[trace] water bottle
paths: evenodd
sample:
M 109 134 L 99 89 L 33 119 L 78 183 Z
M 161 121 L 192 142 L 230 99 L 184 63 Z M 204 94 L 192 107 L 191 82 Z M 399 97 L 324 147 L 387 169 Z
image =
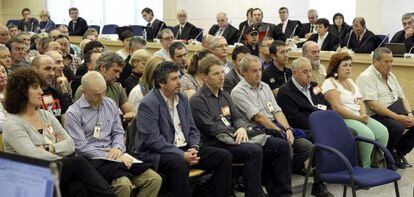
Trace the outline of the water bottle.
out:
M 143 38 L 146 42 L 147 40 L 147 32 L 145 28 L 143 31 Z

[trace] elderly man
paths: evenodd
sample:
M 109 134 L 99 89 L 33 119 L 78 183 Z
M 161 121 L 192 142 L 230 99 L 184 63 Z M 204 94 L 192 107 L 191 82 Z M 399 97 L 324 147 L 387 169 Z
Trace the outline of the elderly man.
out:
M 290 125 L 281 109 L 277 103 L 269 86 L 261 81 L 262 75 L 262 68 L 259 59 L 256 57 L 251 55 L 247 55 L 240 61 L 240 68 L 243 78 L 231 92 L 231 97 L 237 107 L 242 113 L 245 118 L 258 125 L 258 128 L 262 128 L 266 130 L 267 134 L 275 136 L 284 139 L 292 146 L 293 152 L 292 168 L 294 172 L 302 170 L 304 166 L 304 161 L 308 159 L 312 149 L 312 144 L 306 138 L 305 132 L 299 129 L 293 129 Z M 289 155 L 291 155 L 290 151 L 283 153 Z
M 225 149 L 232 153 L 233 159 L 236 163 L 243 163 L 243 175 L 245 182 L 245 197 L 256 196 L 261 192 L 261 179 L 262 174 L 268 175 L 264 184 L 270 196 L 291 196 L 291 160 L 290 155 L 284 153 L 289 152 L 289 146 L 287 142 L 282 139 L 268 136 L 264 131 L 256 130 L 257 125 L 246 120 L 233 103 L 228 93 L 222 90 L 224 82 L 224 71 L 220 61 L 216 57 L 209 55 L 201 60 L 200 65 L 200 71 L 205 82 L 204 86 L 191 98 L 191 106 L 194 120 L 201 133 L 202 140 L 206 145 Z
M 187 197 L 191 196 L 188 173 L 191 167 L 206 170 L 212 172 L 211 184 L 213 187 L 212 195 L 218 197 L 225 197 L 230 196 L 231 184 L 231 171 L 232 156 L 228 151 L 214 147 L 204 146 L 200 146 L 200 132 L 197 128 L 193 120 L 189 103 L 185 95 L 180 90 L 179 67 L 171 62 L 164 62 L 154 70 L 154 84 L 155 88 L 148 92 L 140 103 L 136 120 L 137 129 L 132 152 L 140 159 L 151 162 L 159 172 L 166 175 L 166 186 L 170 187 L 174 196 Z
M 226 91 L 230 94 L 232 90 L 240 81 L 243 78 L 240 73 L 240 62 L 243 58 L 245 56 L 250 52 L 248 48 L 244 46 L 239 46 L 235 48 L 232 53 L 232 61 L 234 65 L 234 67 L 230 72 L 225 75 L 225 78 L 223 88 Z
M 212 51 L 211 47 L 213 38 L 215 37 L 209 34 L 205 34 L 207 35 L 203 35 L 202 42 L 202 46 L 205 50 Z
M 268 48 L 271 58 L 271 65 L 264 69 L 262 79 L 262 81 L 269 85 L 275 97 L 276 97 L 278 91 L 280 86 L 281 86 L 285 83 L 291 78 L 292 74 L 292 72 L 290 68 L 286 67 L 286 66 L 288 62 L 288 57 L 287 48 L 285 43 L 281 41 L 276 41 L 272 43 L 271 44 Z
M 211 48 L 214 55 L 223 62 L 224 70 L 225 74 L 229 73 L 232 68 L 233 70 L 234 65 L 229 61 L 227 59 L 227 55 L 228 45 L 226 39 L 222 36 L 218 36 L 214 37 L 211 44 Z
M 280 7 L 278 11 L 280 20 L 281 22 L 277 25 L 282 31 L 285 35 L 286 38 L 291 38 L 297 35 L 298 35 L 302 28 L 302 25 L 300 21 L 294 20 L 290 20 L 289 17 L 289 11 L 287 7 Z
M 316 10 L 314 9 L 309 9 L 307 15 L 309 23 L 304 23 L 300 32 L 298 35 L 298 37 L 308 39 L 312 34 L 316 33 L 316 22 L 318 19 L 318 14 Z
M 124 120 L 128 121 L 132 120 L 135 116 L 135 112 L 133 112 L 132 108 L 128 100 L 126 93 L 121 84 L 117 82 L 120 74 L 125 64 L 124 60 L 119 55 L 114 52 L 106 51 L 100 55 L 96 62 L 94 70 L 102 74 L 107 83 L 107 87 L 105 92 L 106 96 L 114 100 L 116 105 L 120 108 L 123 113 Z M 82 86 L 79 86 L 74 96 L 75 100 L 78 100 L 82 95 Z
M 361 17 L 356 17 L 353 21 L 352 30 L 346 37 L 343 41 L 342 45 L 350 49 L 356 53 L 370 53 L 377 48 L 378 44 L 382 41 L 379 41 L 373 32 L 369 31 L 366 27 L 365 19 Z
M 170 52 L 169 54 L 169 49 L 172 44 L 174 40 L 173 33 L 170 29 L 167 28 L 162 30 L 158 33 L 158 36 L 157 36 L 161 43 L 161 48 L 152 55 L 162 58 L 166 61 L 171 61 Z
M 23 19 L 22 18 L 18 28 L 22 31 L 31 32 L 37 32 L 38 30 L 39 25 L 39 21 L 31 15 L 31 10 L 28 8 L 23 8 L 21 12 Z
M 79 11 L 77 8 L 73 7 L 69 9 L 69 15 L 71 19 L 71 20 L 68 25 L 69 35 L 72 36 L 83 36 L 83 35 L 88 28 L 88 24 L 87 24 L 86 20 L 81 17 L 79 17 Z
M 0 25 L 0 44 L 1 44 L 5 45 L 10 38 L 9 30 L 6 26 L 2 25 Z
M 188 66 L 187 57 L 188 52 L 187 49 L 183 43 L 179 42 L 174 42 L 169 49 L 170 56 L 172 60 L 175 64 L 179 66 L 180 78 L 186 73 L 187 73 Z
M 271 37 L 275 40 L 280 40 L 285 41 L 286 37 L 285 36 L 280 28 L 273 24 L 263 22 L 263 14 L 262 10 L 258 8 L 254 8 L 252 12 L 252 25 L 255 25 L 258 29 L 259 32 L 263 33 L 263 36 L 266 37 Z M 262 38 L 260 37 L 259 41 L 261 41 Z
M 179 24 L 173 27 L 175 28 L 172 29 L 174 36 L 175 40 L 186 40 L 195 39 L 199 32 L 195 26 L 187 21 L 187 16 L 188 18 L 187 12 L 184 10 L 178 10 L 177 13 L 177 20 Z
M 239 36 L 239 32 L 235 27 L 230 24 L 229 25 L 227 14 L 223 12 L 219 12 L 216 16 L 217 24 L 214 24 L 210 29 L 208 33 L 211 35 L 216 36 L 223 36 L 226 40 L 228 44 L 232 45 L 237 42 L 238 42 Z
M 12 64 L 9 70 L 9 71 L 13 71 L 19 68 L 24 67 L 29 67 L 31 63 L 26 60 L 25 59 L 26 54 L 27 54 L 25 49 L 26 49 L 24 42 L 17 40 L 19 39 L 13 38 L 6 43 L 6 46 L 9 48 L 11 57 Z
M 404 43 L 406 47 L 406 53 L 411 52 L 410 50 L 413 48 L 414 44 L 414 13 L 406 13 L 402 16 L 402 20 L 403 30 L 399 31 L 392 37 L 391 42 L 392 43 Z
M 339 38 L 335 35 L 331 33 L 329 33 L 329 28 L 330 26 L 329 22 L 326 18 L 321 18 L 316 21 L 315 26 L 316 24 L 316 31 L 317 33 L 310 36 L 308 40 L 311 40 L 317 43 L 319 47 L 322 51 L 336 51 L 337 48 L 340 47 Z
M 100 73 L 95 71 L 90 71 L 82 77 L 82 97 L 71 106 L 68 109 L 65 128 L 75 143 L 76 155 L 82 156 L 88 158 L 90 162 L 96 169 L 111 185 L 114 192 L 119 196 L 130 197 L 133 185 L 138 187 L 140 191 L 137 197 L 151 196 L 156 197 L 161 186 L 161 177 L 151 169 L 149 163 L 139 163 L 132 157 L 125 153 L 126 148 L 124 142 L 125 133 L 123 129 L 119 114 L 119 110 L 114 101 L 106 96 L 106 81 Z
M 158 19 L 157 20 L 154 16 L 153 10 L 147 7 L 141 11 L 142 16 L 146 22 L 148 22 L 147 26 L 146 24 L 147 35 L 147 39 L 151 40 L 157 37 L 160 31 L 163 29 L 167 28 L 166 24 L 162 21 Z
M 274 42 L 274 39 L 270 37 L 265 37 L 259 44 L 259 56 L 262 66 L 263 70 L 272 64 L 272 59 L 269 50 L 270 45 Z
M 2 65 L 7 69 L 5 70 L 9 70 L 10 69 L 12 64 L 10 51 L 6 46 L 0 45 L 0 65 Z
M 392 152 L 396 162 L 397 167 L 401 168 L 410 167 L 404 156 L 410 152 L 414 146 L 414 118 L 411 105 L 405 96 L 400 85 L 399 84 L 396 76 L 391 71 L 393 59 L 391 51 L 388 48 L 382 47 L 375 50 L 373 56 L 373 64 L 363 71 L 357 79 L 356 82 L 362 95 L 362 98 L 366 105 L 368 115 L 377 120 L 387 127 L 389 134 L 389 139 L 387 149 Z
M 324 65 L 320 64 L 320 50 L 319 46 L 316 42 L 312 41 L 308 41 L 303 44 L 302 49 L 302 56 L 307 58 L 311 62 L 312 68 L 312 74 L 311 76 L 313 81 L 321 85 L 325 79 L 326 73 L 326 68 Z
M 308 58 L 301 57 L 293 61 L 292 66 L 292 78 L 280 87 L 276 98 L 279 105 L 282 109 L 287 119 L 293 127 L 299 128 L 305 130 L 309 137 L 310 134 L 308 118 L 311 113 L 318 110 L 326 110 L 328 104 L 321 92 L 321 90 L 315 82 L 311 81 L 312 75 L 312 67 Z M 328 191 L 326 186 L 320 179 L 318 175 L 314 171 L 314 182 L 312 188 L 311 194 L 318 197 L 330 197 L 334 195 Z
M 55 71 L 54 71 L 56 67 L 55 62 L 51 57 L 44 55 L 39 55 L 34 58 L 32 62 L 32 68 L 42 77 L 43 83 L 42 89 L 43 91 L 41 108 L 50 112 L 63 124 L 64 122 L 64 115 L 66 111 L 71 104 L 70 98 L 66 95 L 65 95 L 59 90 L 53 87 L 53 83 L 55 79 Z

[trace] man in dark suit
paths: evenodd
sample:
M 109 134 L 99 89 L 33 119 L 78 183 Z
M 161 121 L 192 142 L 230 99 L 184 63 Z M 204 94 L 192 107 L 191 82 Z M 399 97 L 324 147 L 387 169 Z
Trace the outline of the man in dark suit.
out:
M 162 21 L 155 18 L 152 9 L 151 9 L 147 7 L 143 9 L 141 13 L 145 21 L 149 23 L 146 26 L 147 35 L 147 39 L 151 40 L 157 37 L 158 32 L 163 29 L 168 27 L 166 25 L 163 21 Z
M 350 49 L 356 53 L 371 53 L 371 51 L 375 50 L 380 42 L 377 38 L 374 33 L 370 31 L 366 28 L 366 24 L 364 18 L 360 17 L 356 17 L 353 21 L 352 31 L 347 35 L 342 45 Z
M 239 36 L 240 35 L 238 30 L 230 24 L 228 22 L 228 18 L 225 12 L 219 12 L 216 17 L 217 21 L 217 24 L 213 25 L 210 29 L 208 33 L 211 35 L 216 36 L 222 36 L 225 38 L 226 38 L 228 44 L 232 45 L 237 42 L 238 42 Z
M 311 40 L 315 42 L 320 46 L 320 50 L 325 51 L 336 51 L 340 44 L 339 45 L 339 40 L 337 36 L 331 33 L 329 33 L 329 21 L 325 18 L 321 18 L 316 21 L 316 28 L 317 34 L 312 34 L 309 38 L 308 40 Z
M 321 92 L 321 89 L 316 82 L 311 81 L 312 71 L 312 67 L 310 61 L 304 57 L 300 57 L 292 62 L 292 78 L 280 87 L 276 99 L 291 126 L 302 129 L 307 131 L 308 136 L 312 135 L 310 130 L 309 132 L 309 125 L 308 118 L 311 113 L 318 110 L 324 110 L 327 108 L 328 104 Z M 327 187 L 320 179 L 317 173 L 314 171 L 314 182 L 312 188 L 311 194 L 318 197 L 333 197 L 334 195 L 328 191 Z
M 213 172 L 211 182 L 213 186 L 213 196 L 230 196 L 231 187 L 232 159 L 231 153 L 223 149 L 205 146 L 200 146 L 200 133 L 195 124 L 191 112 L 189 103 L 185 95 L 180 92 L 180 82 L 178 70 L 178 66 L 170 62 L 164 62 L 154 70 L 154 82 L 155 88 L 146 94 L 141 102 L 136 119 L 137 129 L 132 152 L 139 159 L 151 162 L 157 171 L 166 175 L 166 181 L 164 186 L 169 186 L 175 196 L 186 197 L 191 196 L 188 176 L 190 168 L 197 168 Z
M 275 40 L 280 40 L 285 41 L 285 36 L 280 28 L 275 25 L 270 23 L 266 23 L 262 21 L 263 17 L 263 13 L 261 9 L 257 8 L 255 8 L 254 10 L 253 8 L 252 14 L 253 18 L 252 19 L 252 25 L 254 25 L 258 28 L 259 36 L 259 43 L 265 37 L 271 37 Z M 245 32 L 247 30 L 246 28 Z
M 199 32 L 195 26 L 187 21 L 187 12 L 184 10 L 180 10 L 178 11 L 177 12 L 177 19 L 179 23 L 178 25 L 174 26 L 174 28 L 172 29 L 174 36 L 175 40 L 186 40 L 195 39 Z
M 244 21 L 239 24 L 239 31 L 242 32 L 244 28 L 245 31 L 252 23 L 252 16 L 253 8 L 249 8 L 246 13 L 246 18 L 248 19 Z
M 242 78 L 240 70 L 240 62 L 246 54 L 249 54 L 249 49 L 245 46 L 237 46 L 232 52 L 232 61 L 234 65 L 234 67 L 230 72 L 225 75 L 225 78 L 223 88 L 226 91 L 230 94 L 233 88 L 239 83 Z
M 72 20 L 70 21 L 68 25 L 69 35 L 72 36 L 83 36 L 84 32 L 88 29 L 88 25 L 86 21 L 86 20 L 81 17 L 79 17 L 79 12 L 77 8 L 73 7 L 69 9 L 69 14 Z
M 315 9 L 311 9 L 309 10 L 307 15 L 309 23 L 304 23 L 300 32 L 298 35 L 299 38 L 304 38 L 308 39 L 309 38 L 311 34 L 316 33 L 316 28 L 315 24 L 318 18 L 318 14 L 316 10 Z
M 414 13 L 407 13 L 402 16 L 402 18 L 403 30 L 399 31 L 395 34 L 391 40 L 391 43 L 404 43 L 406 47 L 406 52 L 408 53 L 414 45 Z
M 289 12 L 287 7 L 282 7 L 280 8 L 279 9 L 279 17 L 281 22 L 277 25 L 282 31 L 285 35 L 286 38 L 291 38 L 298 35 L 301 30 L 302 26 L 301 22 L 296 20 L 292 20 L 288 19 L 289 15 Z

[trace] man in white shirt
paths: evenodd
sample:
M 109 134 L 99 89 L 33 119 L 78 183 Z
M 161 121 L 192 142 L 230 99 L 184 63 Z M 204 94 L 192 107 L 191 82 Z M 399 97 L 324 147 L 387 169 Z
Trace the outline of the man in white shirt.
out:
M 170 29 L 167 28 L 162 30 L 158 33 L 158 36 L 157 36 L 161 43 L 162 47 L 157 51 L 152 55 L 162 58 L 166 61 L 171 61 L 170 52 L 169 54 L 169 49 L 172 44 L 174 40 L 173 33 Z

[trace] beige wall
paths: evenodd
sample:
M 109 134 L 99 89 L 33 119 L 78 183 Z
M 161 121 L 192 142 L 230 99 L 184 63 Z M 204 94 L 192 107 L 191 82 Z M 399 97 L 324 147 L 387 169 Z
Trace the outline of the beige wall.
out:
M 21 10 L 26 7 L 30 9 L 35 17 L 39 18 L 39 14 L 41 10 L 45 8 L 46 4 L 46 0 L 1 0 L 0 3 L 0 8 L 1 12 L 0 17 L 0 23 L 2 24 L 6 24 L 6 22 L 10 19 L 20 19 L 22 18 L 21 14 Z

